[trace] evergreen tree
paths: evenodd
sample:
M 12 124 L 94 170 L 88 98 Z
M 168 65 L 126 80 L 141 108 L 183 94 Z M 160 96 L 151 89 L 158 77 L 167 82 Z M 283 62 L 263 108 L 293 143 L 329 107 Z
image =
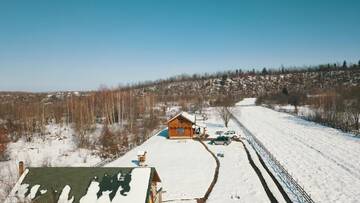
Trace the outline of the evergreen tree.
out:
M 346 60 L 344 60 L 343 65 L 342 67 L 345 68 L 347 68 L 347 64 Z
M 288 95 L 288 91 L 286 87 L 285 86 L 282 90 L 282 92 L 284 95 Z
M 281 68 L 281 73 L 284 74 L 285 73 L 285 69 L 283 65 Z
M 266 68 L 264 67 L 262 70 L 262 74 L 264 75 L 268 74 L 268 72 Z

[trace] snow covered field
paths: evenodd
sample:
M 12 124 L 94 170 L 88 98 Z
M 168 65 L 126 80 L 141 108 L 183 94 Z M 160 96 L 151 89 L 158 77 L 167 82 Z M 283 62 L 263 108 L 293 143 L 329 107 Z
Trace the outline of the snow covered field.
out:
M 138 151 L 146 151 L 146 164 L 150 167 L 155 167 L 159 174 L 164 192 L 163 195 L 163 199 L 167 200 L 193 199 L 202 197 L 205 193 L 212 180 L 216 164 L 213 158 L 198 141 L 190 140 L 170 140 L 166 138 L 167 132 L 163 132 L 155 135 L 141 145 L 128 152 L 122 157 L 106 165 L 105 167 L 132 167 L 137 166 L 137 155 Z
M 241 143 L 233 141 L 230 145 L 226 146 L 218 145 L 212 145 L 208 144 L 209 149 L 215 153 L 223 153 L 225 157 L 219 157 L 220 165 L 220 171 L 218 180 L 207 202 L 219 203 L 236 202 L 270 202 L 261 183 L 255 172 L 249 163 L 244 147 Z M 238 133 L 242 131 L 231 119 L 228 128 L 225 127 L 220 117 L 218 116 L 215 108 L 208 108 L 205 111 L 209 119 L 204 122 L 207 126 L 207 133 L 212 137 L 216 137 L 215 132 L 219 130 L 234 130 Z M 260 169 L 267 183 L 275 197 L 280 202 L 284 202 L 283 197 L 274 184 L 270 177 L 262 167 L 255 153 L 252 149 L 250 145 L 247 145 L 248 148 L 254 161 Z M 243 143 L 247 144 L 245 139 Z
M 357 202 L 360 197 L 360 144 L 360 140 L 340 131 L 303 120 L 294 116 L 254 105 L 255 99 L 246 99 L 235 106 L 234 114 L 265 146 L 280 162 L 316 202 Z M 118 159 L 106 165 L 105 167 L 115 167 L 138 166 L 137 155 L 139 151 L 147 151 L 146 164 L 151 167 L 155 167 L 159 174 L 162 181 L 163 192 L 163 199 L 173 202 L 195 202 L 195 199 L 203 196 L 212 181 L 216 164 L 213 158 L 198 141 L 190 140 L 170 140 L 166 138 L 167 132 L 163 131 L 153 136 L 141 145 L 133 149 Z M 17 169 L 18 161 L 25 161 L 25 166 L 91 166 L 101 161 L 99 157 L 87 150 L 77 148 L 73 138 L 73 133 L 71 129 L 54 125 L 47 126 L 49 134 L 44 141 L 41 137 L 35 137 L 30 143 L 23 140 L 9 144 L 10 156 L 11 160 L 6 162 L 0 162 L 0 203 L 7 187 L 6 183 L 13 183 L 17 178 Z M 214 203 L 241 202 L 269 202 L 269 199 L 259 178 L 250 164 L 243 145 L 239 142 L 233 142 L 227 146 L 206 145 L 216 154 L 221 152 L 225 157 L 219 157 L 220 167 L 218 180 L 207 202 Z M 207 133 L 216 138 L 215 131 L 234 130 L 238 133 L 243 134 L 239 126 L 232 119 L 226 129 L 215 108 L 208 108 L 204 110 L 209 120 L 201 121 L 207 125 Z M 260 170 L 271 192 L 279 202 L 284 202 L 283 197 L 269 175 L 261 164 L 255 152 L 245 139 L 243 140 L 255 164 Z
M 311 122 L 306 121 L 294 116 L 284 113 L 277 112 L 264 107 L 249 105 L 256 100 L 252 99 L 247 99 L 243 102 L 238 103 L 235 111 L 235 115 L 265 146 L 306 190 L 316 202 L 358 202 L 360 195 L 360 140 L 340 131 Z
M 270 202 L 256 174 L 251 167 L 249 163 L 244 149 L 240 142 L 232 142 L 229 146 L 215 145 L 208 145 L 209 149 L 213 151 L 216 154 L 220 152 L 224 154 L 225 157 L 219 158 L 220 162 L 220 171 L 219 175 L 218 180 L 207 202 L 213 203 L 242 202 Z
M 164 200 L 183 200 L 199 198 L 204 195 L 212 180 L 216 164 L 215 161 L 202 145 L 196 141 L 190 140 L 172 140 L 166 139 L 166 131 L 152 137 L 140 146 L 132 150 L 120 158 L 108 164 L 104 167 L 114 167 L 137 166 L 137 153 L 140 151 L 147 151 L 147 158 L 146 163 L 148 166 L 155 167 L 159 174 L 162 181 L 163 190 L 166 191 L 163 195 Z M 220 167 L 218 180 L 207 202 L 221 203 L 232 202 L 270 202 L 259 179 L 254 170 L 249 163 L 246 153 L 242 144 L 238 142 L 233 142 L 228 146 L 217 146 L 206 143 L 210 150 L 216 154 L 219 152 L 224 153 L 224 157 L 220 158 Z M 207 131 L 212 137 L 216 137 L 215 132 L 221 130 L 225 131 L 230 129 L 240 132 L 240 128 L 231 120 L 228 128 L 225 128 L 214 107 L 204 110 L 208 117 L 203 123 L 207 125 Z M 272 192 L 279 202 L 284 202 L 280 193 L 263 167 L 261 170 Z M 252 156 L 257 165 L 262 168 L 254 152 Z
M 43 138 L 36 136 L 29 142 L 25 142 L 25 140 L 21 139 L 14 143 L 10 143 L 8 149 L 10 161 L 0 162 L 0 202 L 3 202 L 5 195 L 10 191 L 8 191 L 17 180 L 18 178 L 18 165 L 19 161 L 24 161 L 25 167 L 57 166 L 91 166 L 101 161 L 100 158 L 89 150 L 85 149 L 79 149 L 76 145 L 73 134 L 74 134 L 73 130 L 65 126 L 61 127 L 58 125 L 48 125 L 46 130 L 49 134 Z

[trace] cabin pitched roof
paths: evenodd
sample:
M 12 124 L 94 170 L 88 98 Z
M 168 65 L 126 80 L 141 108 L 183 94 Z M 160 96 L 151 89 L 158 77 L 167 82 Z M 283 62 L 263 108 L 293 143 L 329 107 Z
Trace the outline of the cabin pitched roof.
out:
M 197 123 L 196 122 L 196 120 L 195 115 L 192 115 L 188 113 L 183 111 L 184 112 L 181 112 L 176 115 L 169 120 L 168 119 L 168 123 L 175 119 L 179 116 L 180 116 L 191 122 L 193 124 Z
M 145 203 L 148 201 L 149 194 L 151 190 L 151 184 L 152 180 L 159 182 L 161 181 L 155 169 L 146 167 L 142 168 L 137 167 L 133 168 L 89 167 L 55 167 L 51 168 L 27 168 L 18 181 L 12 190 L 5 203 L 16 203 L 20 200 L 31 200 L 31 202 L 67 202 L 71 200 L 78 203 L 81 199 L 84 202 L 95 202 L 103 198 L 110 198 L 110 200 L 116 200 L 116 202 Z

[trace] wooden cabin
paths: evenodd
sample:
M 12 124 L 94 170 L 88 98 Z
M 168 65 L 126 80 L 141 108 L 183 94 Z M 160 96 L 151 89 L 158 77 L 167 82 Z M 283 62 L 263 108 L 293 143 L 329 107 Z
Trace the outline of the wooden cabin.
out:
M 195 122 L 195 116 L 189 114 L 185 112 L 181 112 L 172 118 L 168 121 L 168 138 L 171 139 L 180 139 L 193 138 L 195 134 L 194 130 Z

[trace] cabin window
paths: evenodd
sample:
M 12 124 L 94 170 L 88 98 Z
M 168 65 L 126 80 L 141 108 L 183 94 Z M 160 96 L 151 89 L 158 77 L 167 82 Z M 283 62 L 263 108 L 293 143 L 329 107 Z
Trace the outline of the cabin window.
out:
M 177 134 L 182 135 L 184 134 L 185 130 L 184 128 L 177 128 Z

